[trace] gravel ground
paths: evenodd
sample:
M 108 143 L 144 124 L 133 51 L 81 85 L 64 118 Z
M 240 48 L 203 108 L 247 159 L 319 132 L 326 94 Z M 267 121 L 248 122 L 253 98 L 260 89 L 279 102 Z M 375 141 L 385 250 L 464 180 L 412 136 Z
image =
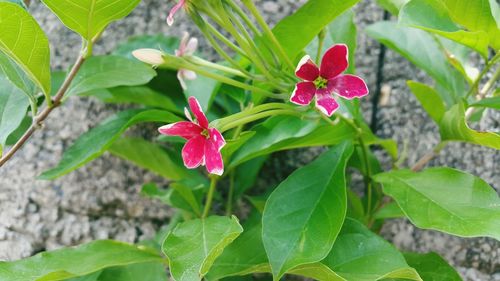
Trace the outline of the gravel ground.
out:
M 29 256 L 38 252 L 81 243 L 96 239 L 111 238 L 131 242 L 152 236 L 158 226 L 169 220 L 169 210 L 160 203 L 141 198 L 137 193 L 143 183 L 152 181 L 162 184 L 162 179 L 107 154 L 88 165 L 58 180 L 51 182 L 34 180 L 36 176 L 57 163 L 63 151 L 80 135 L 118 109 L 93 100 L 73 98 L 51 115 L 43 131 L 37 133 L 12 160 L 0 170 L 0 260 L 13 260 Z M 437 128 L 430 120 L 406 87 L 405 80 L 429 81 L 428 77 L 394 52 L 388 50 L 384 68 L 385 77 L 384 84 L 391 89 L 387 104 L 382 105 L 378 115 L 379 120 L 378 136 L 395 138 L 401 144 L 407 140 L 411 154 L 407 163 L 412 164 L 438 142 Z M 466 280 L 500 280 L 500 243 L 491 239 L 463 239 L 432 231 L 419 230 L 404 220 L 395 220 L 387 223 L 382 234 L 402 249 L 422 252 L 435 251 L 441 254 L 462 273 Z M 113 25 L 104 33 L 102 39 L 94 49 L 97 54 L 108 53 L 120 42 L 132 35 L 163 33 L 169 35 L 179 35 L 186 29 L 197 35 L 196 30 L 182 15 L 178 15 L 174 28 L 168 28 L 165 23 L 165 15 L 172 3 L 164 0 L 144 0 L 128 18 Z M 430 165 L 443 165 L 460 169 L 481 177 L 498 190 L 500 189 L 500 152 L 466 144 L 452 144 L 439 155 Z M 53 67 L 61 69 L 69 66 L 79 49 L 79 37 L 62 26 L 56 17 L 37 1 L 33 1 L 30 10 L 48 34 L 52 47 Z M 375 85 L 377 58 L 380 48 L 376 42 L 363 35 L 362 31 L 365 26 L 382 18 L 382 11 L 375 6 L 372 1 L 363 1 L 356 9 L 359 32 L 357 55 L 358 73 L 367 80 L 368 85 Z M 290 13 L 304 1 L 284 0 L 256 1 L 269 20 L 273 22 Z M 311 159 L 316 152 L 306 151 L 299 153 L 282 153 L 268 163 L 267 167 L 277 167 L 282 170 L 279 177 L 285 176 L 297 166 L 302 156 Z M 499 130 L 500 114 L 489 113 L 478 126 L 482 129 Z M 363 106 L 368 118 L 371 113 L 370 99 L 363 99 Z M 382 152 L 376 152 L 381 159 L 386 159 Z M 208 49 L 204 49 L 208 55 L 212 52 Z

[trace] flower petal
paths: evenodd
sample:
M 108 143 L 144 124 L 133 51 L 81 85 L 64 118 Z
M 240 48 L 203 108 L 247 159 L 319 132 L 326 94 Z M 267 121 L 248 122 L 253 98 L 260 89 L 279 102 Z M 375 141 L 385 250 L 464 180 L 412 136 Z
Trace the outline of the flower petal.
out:
M 338 109 L 339 105 L 333 97 L 329 94 L 316 94 L 316 107 L 323 113 L 328 116 L 330 116 Z
M 294 91 L 291 96 L 290 101 L 296 104 L 301 105 L 309 105 L 312 100 L 316 92 L 316 88 L 313 82 L 309 82 L 308 81 L 304 82 L 301 82 L 297 83 Z
M 224 138 L 220 132 L 216 129 L 215 128 L 211 128 L 209 129 L 210 141 L 212 141 L 214 143 L 219 151 L 225 146 L 226 142 Z
M 205 146 L 208 141 L 204 136 L 200 135 L 190 139 L 185 145 L 182 150 L 182 156 L 184 164 L 187 168 L 192 169 L 197 167 L 203 164 L 205 157 Z
M 368 95 L 369 91 L 365 82 L 360 77 L 352 75 L 340 75 L 329 81 L 329 88 L 331 86 L 334 92 L 343 97 L 347 99 L 352 99 L 356 97 L 358 98 Z
M 300 61 L 297 67 L 295 72 L 296 76 L 304 80 L 309 81 L 314 81 L 319 75 L 319 69 L 310 58 L 310 56 L 306 55 Z
M 221 153 L 216 144 L 210 140 L 207 140 L 205 144 L 205 162 L 207 170 L 209 173 L 218 175 L 222 175 L 224 171 L 224 166 Z
M 184 54 L 184 55 L 189 56 L 193 55 L 194 54 L 196 50 L 198 45 L 198 41 L 197 38 L 193 38 L 195 37 L 191 38 L 190 38 L 185 47 Z
M 190 139 L 197 136 L 200 136 L 203 130 L 204 129 L 194 123 L 186 121 L 183 121 L 163 126 L 158 129 L 158 130 L 161 134 L 173 136 L 178 136 L 182 137 L 186 139 Z
M 331 79 L 337 76 L 343 72 L 348 68 L 348 47 L 344 44 L 335 45 L 328 50 L 326 52 L 322 59 L 320 70 L 320 76 L 326 79 Z
M 180 8 L 184 6 L 186 0 L 180 0 L 170 11 L 170 12 L 167 18 L 167 24 L 170 26 L 172 26 L 174 22 L 174 16 Z
M 203 112 L 203 111 L 199 103 L 195 97 L 191 96 L 192 97 L 189 97 L 188 101 L 191 111 L 194 115 L 198 123 L 202 128 L 207 129 L 208 129 L 208 120 Z

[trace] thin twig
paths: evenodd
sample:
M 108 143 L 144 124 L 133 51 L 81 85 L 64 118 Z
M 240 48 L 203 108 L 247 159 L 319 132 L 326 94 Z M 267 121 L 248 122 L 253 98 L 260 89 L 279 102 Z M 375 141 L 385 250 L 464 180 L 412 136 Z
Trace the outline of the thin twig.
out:
M 30 127 L 24 134 L 16 143 L 0 160 L 0 167 L 2 167 L 7 161 L 11 159 L 14 155 L 29 139 L 34 133 L 38 129 L 42 127 L 43 122 L 50 114 L 54 109 L 61 105 L 61 101 L 68 89 L 71 83 L 85 60 L 83 52 L 78 58 L 62 85 L 59 89 L 54 98 L 51 106 L 47 106 L 38 116 L 36 116 L 33 123 Z
M 411 169 L 411 170 L 415 172 L 419 171 L 423 169 L 427 163 L 439 155 L 440 151 L 446 146 L 446 142 L 440 142 L 433 150 L 429 152 L 419 159 Z

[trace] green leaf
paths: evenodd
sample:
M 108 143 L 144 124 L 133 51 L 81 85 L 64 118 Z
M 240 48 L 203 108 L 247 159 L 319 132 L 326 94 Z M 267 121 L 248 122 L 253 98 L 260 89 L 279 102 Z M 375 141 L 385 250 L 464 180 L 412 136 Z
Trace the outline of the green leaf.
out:
M 399 53 L 420 68 L 426 71 L 429 75 L 435 79 L 437 83 L 443 87 L 447 91 L 439 92 L 442 99 L 447 105 L 456 104 L 465 93 L 464 87 L 465 82 L 460 73 L 449 64 L 446 57 L 432 36 L 426 32 L 418 29 L 399 26 L 395 22 L 382 21 L 369 26 L 366 30 L 367 34 L 377 40 Z
M 25 118 L 29 102 L 26 96 L 17 88 L 8 81 L 4 76 L 0 74 L 0 147 L 5 147 L 8 138 L 21 124 Z
M 142 85 L 147 83 L 156 76 L 156 72 L 149 66 L 141 62 L 115 56 L 98 56 L 89 58 L 84 64 L 72 82 L 66 96 L 76 95 L 90 91 L 103 88 L 110 88 L 120 86 L 129 86 Z
M 146 263 L 134 264 L 126 266 L 110 268 L 103 271 L 98 278 L 97 281 L 160 281 L 168 281 L 165 266 L 164 264 L 157 262 L 150 262 Z
M 165 36 L 160 34 L 155 35 L 144 35 L 131 37 L 125 42 L 120 44 L 111 54 L 118 56 L 122 56 L 131 59 L 135 59 L 132 54 L 133 51 L 138 49 L 145 48 L 159 49 L 166 53 L 173 54 L 178 47 L 180 40 L 176 37 Z
M 95 0 L 42 0 L 42 2 L 50 8 L 68 28 L 79 34 L 88 41 L 95 40 L 111 22 L 118 20 L 128 15 L 139 4 L 140 0 L 116 0 L 111 3 L 109 1 Z
M 223 149 L 221 151 L 223 157 L 226 161 L 231 158 L 232 155 L 242 146 L 252 137 L 256 134 L 252 131 L 245 131 L 247 132 L 243 132 L 235 139 L 228 140 L 225 142 L 227 142 Z
M 383 191 L 395 200 L 409 219 L 418 227 L 426 229 L 433 229 L 459 236 L 468 237 L 488 236 L 500 240 L 500 200 L 496 192 L 486 182 L 472 175 L 449 168 L 433 168 L 417 173 L 406 170 L 394 171 L 376 175 L 374 179 L 383 185 Z
M 500 30 L 495 19 L 492 14 L 492 11 L 489 0 L 477 0 L 473 1 L 465 0 L 439 0 L 447 7 L 451 17 L 455 23 L 457 23 L 465 27 L 471 31 L 483 31 L 487 33 L 489 37 L 491 46 L 496 50 L 500 50 Z
M 442 140 L 449 141 L 451 140 L 456 141 L 462 141 L 489 147 L 496 149 L 500 149 L 500 135 L 492 132 L 480 132 L 470 129 L 467 124 L 465 118 L 465 112 L 462 104 L 457 104 L 446 112 L 440 122 L 440 131 Z
M 304 276 L 315 280 L 324 281 L 344 281 L 346 280 L 334 272 L 329 268 L 325 265 L 321 263 L 313 263 L 311 264 L 304 264 L 293 269 L 288 273 Z
M 492 97 L 483 99 L 479 101 L 473 103 L 469 106 L 476 107 L 484 107 L 491 108 L 495 109 L 500 110 L 500 96 L 496 96 L 498 97 Z
M 475 32 L 466 31 L 461 29 L 454 23 L 449 14 L 446 6 L 439 0 L 412 0 L 402 8 L 399 14 L 399 22 L 402 24 L 428 31 L 429 32 L 434 33 L 469 47 L 479 52 L 484 58 L 488 58 L 488 47 L 489 39 L 487 33 L 483 31 Z
M 377 3 L 392 14 L 397 16 L 398 15 L 400 10 L 409 0 L 377 0 Z
M 405 253 L 404 256 L 409 265 L 416 269 L 419 274 L 423 280 L 428 281 L 461 281 L 462 279 L 458 273 L 440 256 L 435 253 L 431 252 L 426 254 L 412 253 Z
M 303 119 L 293 116 L 276 116 L 270 118 L 261 124 L 251 129 L 257 133 L 245 143 L 234 155 L 229 166 L 233 167 L 256 157 L 269 154 L 277 151 L 303 147 L 330 145 L 337 144 L 352 137 L 354 133 L 351 127 L 340 121 L 337 126 L 333 127 L 320 119 L 315 121 L 308 119 Z
M 190 281 L 201 280 L 207 273 L 214 262 L 224 249 L 228 245 L 241 234 L 243 230 L 236 217 L 224 217 L 212 216 L 205 219 L 198 219 L 192 220 L 179 224 L 175 228 L 166 238 L 162 248 L 164 252 L 169 259 L 171 276 L 177 281 Z
M 0 2 L 0 26 L 3 26 L 0 30 L 0 52 L 4 53 L 17 64 L 44 93 L 48 99 L 50 92 L 51 81 L 50 74 L 50 58 L 49 43 L 47 37 L 33 17 L 24 9 L 16 4 L 5 2 Z
M 188 99 L 191 95 L 197 98 L 202 108 L 205 112 L 209 109 L 216 95 L 220 89 L 222 85 L 222 83 L 216 80 L 211 79 L 204 76 L 199 75 L 195 80 L 185 80 L 187 88 L 184 92 L 184 94 Z
M 375 234 L 368 229 L 362 224 L 352 219 L 347 218 L 337 239 L 332 249 L 327 257 L 321 262 L 337 274 L 349 281 L 369 281 L 380 280 L 390 278 L 398 278 L 414 280 L 422 280 L 414 269 L 408 266 L 402 254 L 397 251 L 391 244 Z
M 164 260 L 156 253 L 143 247 L 139 247 L 120 242 L 108 240 L 101 240 L 82 245 L 75 248 L 67 248 L 50 252 L 45 252 L 29 258 L 13 262 L 0 262 L 0 279 L 5 280 L 28 281 L 54 281 L 87 275 L 109 267 L 126 265 L 149 262 L 161 262 Z
M 401 218 L 406 216 L 397 203 L 391 202 L 383 207 L 383 208 L 377 211 L 374 216 L 377 220 L 378 219 Z
M 168 152 L 159 145 L 149 142 L 141 138 L 124 137 L 117 140 L 107 149 L 114 155 L 124 159 L 130 161 L 138 166 L 149 170 L 159 175 L 171 180 L 180 180 L 184 178 L 201 177 L 195 170 L 189 170 L 183 166 L 181 159 Z
M 216 260 L 207 276 L 207 280 L 218 280 L 229 276 L 244 275 L 254 273 L 270 272 L 270 268 L 262 240 L 262 225 L 260 222 L 260 215 L 256 219 L 245 222 L 244 227 L 245 231 L 232 243 L 225 248 L 221 256 Z
M 278 41 L 283 47 L 286 53 L 291 59 L 295 59 L 298 54 L 311 42 L 318 33 L 338 16 L 358 2 L 360 0 L 316 0 L 309 1 L 300 8 L 293 14 L 283 19 L 273 28 L 273 32 Z
M 80 94 L 80 96 L 94 96 L 107 103 L 124 104 L 134 103 L 141 104 L 152 107 L 165 109 L 177 113 L 182 113 L 171 99 L 167 96 L 157 92 L 146 86 L 125 86 L 106 89 L 100 89 L 94 90 Z
M 273 191 L 266 204 L 263 216 L 263 241 L 275 279 L 279 279 L 289 270 L 299 265 L 317 262 L 323 259 L 329 252 L 340 230 L 346 214 L 347 201 L 346 195 L 345 169 L 348 160 L 353 151 L 352 143 L 344 142 L 326 152 L 310 164 L 294 172 Z
M 438 124 L 445 113 L 446 109 L 438 93 L 431 87 L 422 83 L 417 82 L 413 81 L 408 81 L 407 84 L 410 89 L 425 110 L 436 123 Z
M 164 122 L 166 123 L 179 121 L 178 117 L 166 111 L 152 110 L 131 109 L 121 112 L 116 115 L 109 118 L 99 125 L 84 134 L 71 146 L 65 151 L 61 160 L 58 165 L 54 168 L 44 172 L 39 178 L 49 180 L 62 176 L 82 166 L 103 154 L 120 135 L 128 128 L 138 123 L 149 122 Z
M 14 3 L 20 6 L 26 10 L 27 10 L 26 4 L 25 4 L 23 0 L 0 0 L 0 2 L 7 2 Z
M 37 87 L 16 63 L 10 59 L 4 53 L 0 52 L 0 75 L 5 75 L 11 83 L 21 90 L 29 99 L 31 104 L 36 106 L 31 110 L 37 112 L 36 104 L 37 106 Z

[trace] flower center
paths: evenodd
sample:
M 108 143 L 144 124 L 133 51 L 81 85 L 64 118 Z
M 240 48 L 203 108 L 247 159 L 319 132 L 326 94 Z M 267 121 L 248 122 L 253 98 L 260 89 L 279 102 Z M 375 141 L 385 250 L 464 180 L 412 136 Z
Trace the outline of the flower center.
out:
M 328 81 L 328 80 L 320 76 L 314 81 L 314 83 L 316 87 L 316 89 L 322 89 L 327 87 Z
M 209 131 L 206 129 L 204 129 L 201 133 L 202 137 L 203 136 L 207 139 L 211 138 L 210 137 Z

